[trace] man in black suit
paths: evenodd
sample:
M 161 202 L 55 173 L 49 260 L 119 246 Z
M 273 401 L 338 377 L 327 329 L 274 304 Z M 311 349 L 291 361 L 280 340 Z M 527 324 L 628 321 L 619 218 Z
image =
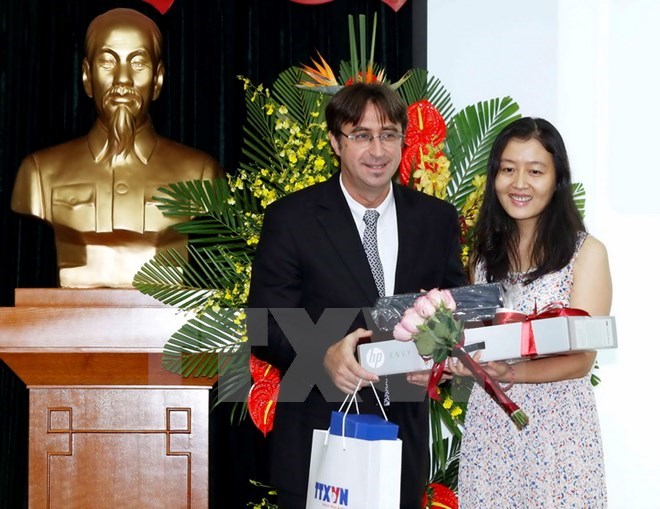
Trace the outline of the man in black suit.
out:
M 466 284 L 459 253 L 459 228 L 456 210 L 450 204 L 391 182 L 401 160 L 403 134 L 407 126 L 407 108 L 399 96 L 386 85 L 356 84 L 342 88 L 333 98 L 325 110 L 330 142 L 341 163 L 341 172 L 325 182 L 292 194 L 271 205 L 266 212 L 260 240 L 253 264 L 249 302 L 251 308 L 303 308 L 315 324 L 327 309 L 363 308 L 373 306 L 380 294 L 392 295 L 437 287 L 448 288 Z M 331 411 L 338 408 L 337 402 L 327 402 L 320 390 L 314 386 L 304 402 L 278 402 L 271 442 L 271 471 L 280 509 L 304 509 L 313 429 L 328 429 Z M 399 425 L 399 436 L 403 443 L 401 508 L 419 509 L 428 473 L 428 405 L 420 389 L 419 402 L 397 402 L 394 394 L 388 411 L 390 420 Z M 320 346 L 320 355 L 307 355 L 305 363 L 317 359 L 316 372 L 323 371 L 341 393 L 350 394 L 361 378 L 363 388 L 370 381 L 379 382 L 378 377 L 361 367 L 354 356 L 358 341 L 371 336 L 359 314 L 352 326 L 330 344 Z M 253 348 L 254 353 L 286 373 L 296 355 L 291 343 L 271 316 L 268 331 L 268 346 Z M 377 244 L 383 278 L 379 290 L 363 245 L 362 237 L 367 227 L 363 221 L 365 210 L 377 210 Z M 360 390 L 362 413 L 378 413 L 371 388 Z M 318 337 L 307 337 L 308 341 L 318 341 Z M 418 376 L 407 379 L 419 383 Z

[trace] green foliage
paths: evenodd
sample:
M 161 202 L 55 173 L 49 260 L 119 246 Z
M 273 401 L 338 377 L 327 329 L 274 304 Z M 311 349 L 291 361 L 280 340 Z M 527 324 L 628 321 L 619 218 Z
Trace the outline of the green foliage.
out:
M 430 400 L 431 429 L 430 427 L 432 443 L 431 450 L 431 476 L 428 482 L 442 484 L 456 491 L 457 486 L 460 446 L 462 438 L 462 432 L 460 428 L 454 421 L 449 412 L 440 401 Z M 443 431 L 443 422 L 450 434 L 446 435 Z
M 466 107 L 455 116 L 451 118 L 447 126 L 447 137 L 445 147 L 446 154 L 452 164 L 452 178 L 448 185 L 448 199 L 460 210 L 469 194 L 473 191 L 472 181 L 475 176 L 487 174 L 487 161 L 491 146 L 498 133 L 507 125 L 520 117 L 518 113 L 519 106 L 509 96 L 502 99 L 493 99 Z
M 198 311 L 203 309 L 208 300 L 217 295 L 219 289 L 233 290 L 248 283 L 248 271 L 255 248 L 247 240 L 259 232 L 260 222 L 254 217 L 258 207 L 253 197 L 241 189 L 232 190 L 224 178 L 213 181 L 193 181 L 174 183 L 169 187 L 159 189 L 164 195 L 158 199 L 160 208 L 166 215 L 187 217 L 194 215 L 195 219 L 174 226 L 178 231 L 191 237 L 186 255 L 172 249 L 161 252 L 144 265 L 136 275 L 133 283 L 134 287 L 166 304 L 178 307 L 187 311 Z M 240 305 L 245 303 L 230 298 L 224 300 L 227 305 Z
M 368 50 L 366 16 L 359 16 L 356 36 L 353 17 L 349 17 L 351 52 L 349 61 L 340 63 L 340 81 L 312 88 L 299 85 L 305 75 L 296 65 L 281 73 L 270 89 L 243 78 L 247 116 L 244 131 L 241 162 L 226 180 L 178 182 L 160 190 L 159 207 L 165 215 L 181 217 L 183 221 L 174 228 L 191 239 L 186 253 L 170 250 L 159 253 L 140 269 L 133 285 L 140 291 L 189 314 L 191 319 L 170 338 L 164 348 L 163 367 L 182 376 L 218 377 L 217 400 L 245 401 L 251 383 L 243 308 L 247 303 L 252 261 L 258 240 L 265 207 L 285 195 L 325 179 L 337 170 L 338 163 L 327 139 L 324 111 L 332 93 L 358 77 L 382 75 L 385 83 L 384 70 L 374 63 L 376 17 Z M 518 105 L 509 97 L 489 99 L 469 106 L 456 113 L 451 96 L 442 83 L 423 69 L 412 69 L 392 85 L 408 105 L 427 99 L 438 109 L 448 126 L 443 150 L 450 163 L 446 200 L 458 208 L 467 230 L 462 232 L 466 242 L 463 254 L 465 260 L 469 254 L 469 229 L 476 217 L 490 148 L 497 134 L 507 125 L 520 117 Z M 431 401 L 431 481 L 456 489 L 462 422 L 471 384 L 455 377 L 450 396 L 445 385 L 440 391 L 441 403 Z M 436 332 L 450 337 L 460 333 L 460 324 L 438 321 Z M 584 214 L 585 191 L 579 182 L 572 187 L 578 209 Z M 432 335 L 428 333 L 428 345 L 418 341 L 430 354 L 434 349 Z M 266 496 L 256 507 L 275 507 Z M 443 437 L 443 423 L 449 434 Z M 239 413 L 245 417 L 244 405 Z
M 170 250 L 155 255 L 136 275 L 133 285 L 140 291 L 190 314 L 191 318 L 165 345 L 164 368 L 186 376 L 219 376 L 218 397 L 220 401 L 246 395 L 249 387 L 249 352 L 245 346 L 245 326 L 237 316 L 246 304 L 251 272 L 250 267 L 258 240 L 265 207 L 286 194 L 324 180 L 337 170 L 338 163 L 327 139 L 324 111 L 331 94 L 342 86 L 300 87 L 304 73 L 295 65 L 281 73 L 270 89 L 243 78 L 247 114 L 240 167 L 225 180 L 178 182 L 160 190 L 159 207 L 164 214 L 184 219 L 174 228 L 191 239 L 186 253 Z M 451 96 L 442 83 L 423 69 L 413 69 L 392 85 L 408 105 L 427 98 L 440 112 L 448 125 L 444 151 L 451 163 L 451 177 L 447 185 L 447 199 L 459 209 L 478 195 L 474 177 L 485 174 L 488 152 L 497 133 L 509 123 L 520 117 L 517 104 L 509 97 L 480 102 L 455 113 Z M 374 63 L 375 17 L 369 53 L 365 17 L 359 16 L 357 37 L 353 28 L 350 61 L 340 63 L 341 84 L 368 74 L 376 75 L 383 70 Z M 579 209 L 584 210 L 584 188 L 576 183 L 574 192 Z M 449 459 L 444 460 L 444 471 L 451 473 L 452 457 L 458 451 L 458 441 L 448 451 Z M 452 423 L 448 411 L 441 406 L 432 414 Z M 454 435 L 460 432 L 459 427 L 450 427 Z M 436 447 L 446 447 L 446 442 L 439 440 Z
M 586 197 L 586 191 L 582 183 L 572 183 L 572 192 L 575 203 L 580 213 L 584 217 L 585 213 Z
M 233 375 L 232 369 L 245 373 L 247 364 L 246 355 L 240 355 L 242 336 L 237 330 L 227 326 L 228 315 L 219 314 L 218 308 L 236 309 L 246 304 L 251 262 L 258 237 L 264 208 L 271 202 L 295 190 L 325 179 L 336 170 L 336 160 L 326 139 L 323 112 L 329 96 L 295 86 L 304 76 L 296 66 L 280 74 L 271 91 L 244 78 L 246 95 L 247 119 L 244 129 L 243 157 L 237 176 L 210 182 L 179 182 L 160 190 L 159 207 L 166 215 L 195 218 L 177 225 L 176 230 L 190 236 L 191 241 L 186 254 L 170 251 L 159 253 L 142 268 L 135 277 L 134 287 L 165 303 L 197 315 L 167 342 L 164 367 L 175 372 L 195 376 L 220 376 L 228 382 L 217 392 L 221 401 L 247 388 L 240 385 L 250 383 L 249 376 Z M 457 168 L 455 188 L 463 193 L 468 187 L 466 182 L 483 168 L 482 157 L 496 129 L 515 118 L 517 107 L 511 100 L 492 100 L 466 109 L 450 118 L 453 108 L 450 95 L 440 82 L 423 70 L 412 70 L 397 89 L 408 104 L 428 97 L 449 118 L 447 143 L 452 147 L 452 164 Z M 230 359 L 224 364 L 212 361 L 219 356 Z
M 422 99 L 428 99 L 438 110 L 444 119 L 450 119 L 454 114 L 455 110 L 449 93 L 440 80 L 433 76 L 429 75 L 428 71 L 424 69 L 412 69 L 406 75 L 406 79 L 397 90 L 405 102 L 410 105 Z

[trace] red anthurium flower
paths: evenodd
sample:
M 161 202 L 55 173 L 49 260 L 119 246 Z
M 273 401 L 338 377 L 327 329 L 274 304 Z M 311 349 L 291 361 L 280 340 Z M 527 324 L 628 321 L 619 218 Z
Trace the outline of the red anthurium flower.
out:
M 275 409 L 279 392 L 279 383 L 264 379 L 254 383 L 250 390 L 247 400 L 248 410 L 254 424 L 265 436 L 272 430 L 273 426 Z
M 444 120 L 442 116 L 435 106 L 427 100 L 423 100 L 412 104 L 408 107 L 408 117 L 409 123 L 404 140 L 406 145 L 411 146 L 419 143 L 437 145 L 445 140 L 447 132 L 447 128 Z
M 248 410 L 254 424 L 265 435 L 272 430 L 276 405 L 279 392 L 280 376 L 279 370 L 270 364 L 251 355 L 250 360 L 250 370 L 254 383 L 251 388 L 247 400 Z
M 429 156 L 429 146 L 437 146 L 446 140 L 447 128 L 443 117 L 434 105 L 427 100 L 422 100 L 412 104 L 408 108 L 408 118 L 409 122 L 404 139 L 406 147 L 403 152 L 399 172 L 402 185 L 408 185 L 411 175 L 419 166 L 423 155 Z M 442 151 L 436 151 L 435 158 L 444 155 Z M 426 169 L 434 172 L 434 168 L 425 163 Z
M 408 186 L 410 182 L 410 178 L 419 164 L 421 155 L 425 150 L 425 145 L 420 143 L 415 143 L 417 144 L 406 146 L 403 151 L 399 169 L 399 175 L 400 183 L 405 186 Z
M 280 377 L 279 370 L 269 363 L 258 358 L 251 354 L 250 361 L 250 372 L 254 381 L 257 382 L 265 379 L 279 384 Z
M 401 184 L 408 186 L 411 175 L 419 168 L 423 156 L 429 156 L 431 144 L 426 144 L 421 142 L 407 147 L 403 150 L 402 157 L 399 169 L 399 180 Z M 433 157 L 428 158 L 423 164 L 426 171 L 436 172 L 438 168 L 437 161 L 439 157 L 446 155 L 440 150 L 436 150 Z
M 449 488 L 443 485 L 434 483 L 430 483 L 427 488 L 424 494 L 422 508 L 427 509 L 437 508 L 438 509 L 458 509 L 458 500 L 456 494 Z

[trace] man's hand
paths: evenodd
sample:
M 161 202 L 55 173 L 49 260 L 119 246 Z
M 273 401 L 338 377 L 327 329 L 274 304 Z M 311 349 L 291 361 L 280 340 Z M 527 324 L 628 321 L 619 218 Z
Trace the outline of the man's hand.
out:
M 353 393 L 358 383 L 363 387 L 370 382 L 377 383 L 379 380 L 378 376 L 364 369 L 358 362 L 355 357 L 355 353 L 358 342 L 361 338 L 370 337 L 373 332 L 360 328 L 352 332 L 330 347 L 325 354 L 323 363 L 326 371 L 337 388 L 347 395 Z

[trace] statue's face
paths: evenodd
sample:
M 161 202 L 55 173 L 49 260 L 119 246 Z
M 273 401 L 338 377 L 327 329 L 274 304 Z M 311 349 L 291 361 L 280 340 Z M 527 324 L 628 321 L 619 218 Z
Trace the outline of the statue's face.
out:
M 162 63 L 154 61 L 153 39 L 148 29 L 128 24 L 111 24 L 99 27 L 88 55 L 83 62 L 83 81 L 87 94 L 93 98 L 100 118 L 106 125 L 116 109 L 122 107 L 127 108 L 135 120 L 137 128 L 146 122 L 151 102 L 157 98 L 160 92 L 164 73 Z

